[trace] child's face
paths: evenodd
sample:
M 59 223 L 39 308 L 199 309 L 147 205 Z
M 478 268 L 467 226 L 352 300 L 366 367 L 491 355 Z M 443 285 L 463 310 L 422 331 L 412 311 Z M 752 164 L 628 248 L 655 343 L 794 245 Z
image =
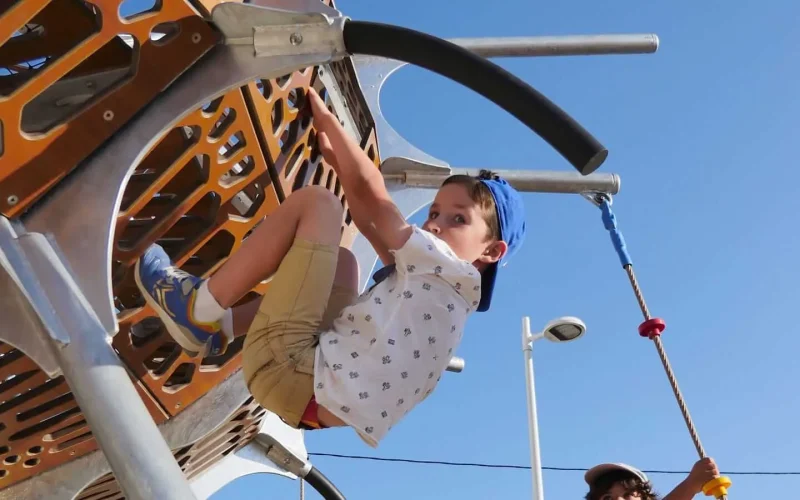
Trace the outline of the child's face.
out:
M 499 261 L 508 249 L 504 241 L 492 241 L 489 237 L 489 229 L 480 208 L 470 197 L 466 187 L 456 184 L 449 184 L 440 188 L 429 211 L 429 215 L 422 228 L 446 242 L 459 258 L 471 262 L 480 270 L 492 263 Z
M 627 493 L 627 489 L 622 482 L 615 482 L 611 487 L 605 494 L 600 496 L 598 500 L 638 500 L 642 497 L 636 492 L 631 493 Z

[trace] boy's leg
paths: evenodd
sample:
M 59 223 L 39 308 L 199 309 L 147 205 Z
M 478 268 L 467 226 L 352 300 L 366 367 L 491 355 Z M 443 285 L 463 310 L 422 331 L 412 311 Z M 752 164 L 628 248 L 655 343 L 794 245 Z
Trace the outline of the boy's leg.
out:
M 326 329 L 338 315 L 341 310 L 352 302 L 357 295 L 359 274 L 358 264 L 353 253 L 343 247 L 339 249 L 336 273 L 332 290 L 321 325 L 321 329 Z M 247 334 L 261 304 L 263 297 L 259 297 L 231 309 L 232 315 L 232 327 L 231 336 L 235 338 Z
M 136 264 L 136 281 L 146 300 L 156 311 L 171 335 L 188 352 L 216 355 L 225 350 L 227 343 L 225 336 L 220 334 L 220 321 L 225 309 L 231 306 L 257 284 L 275 273 L 296 238 L 315 244 L 331 245 L 338 249 L 343 209 L 340 202 L 333 194 L 321 187 L 309 186 L 294 193 L 259 225 L 243 244 L 209 280 L 200 280 L 172 266 L 166 253 L 156 245 L 152 246 Z
M 208 281 L 209 291 L 223 309 L 229 308 L 259 283 L 274 274 L 296 238 L 313 243 L 338 246 L 341 238 L 341 227 L 343 208 L 340 201 L 330 191 L 318 186 L 309 186 L 292 194 L 273 213 L 269 215 L 243 243 L 239 250 L 232 255 Z
M 325 427 L 338 427 L 346 424 L 316 404 L 316 414 L 307 414 L 314 392 L 314 373 L 316 349 L 320 332 L 329 329 L 342 310 L 357 298 L 358 266 L 355 257 L 348 249 L 339 248 L 337 261 L 330 260 L 331 265 L 326 264 L 326 248 L 319 248 L 312 252 L 302 247 L 292 249 L 272 281 L 278 286 L 268 289 L 247 335 L 242 356 L 243 374 L 249 390 L 261 405 L 278 415 L 291 426 L 306 426 L 318 423 Z M 296 272 L 301 267 L 307 269 L 306 273 Z
M 348 280 L 355 283 L 357 278 L 355 260 L 347 250 L 340 252 L 338 244 L 339 229 L 337 225 L 335 243 L 313 242 L 298 237 L 286 254 L 262 299 L 245 339 L 242 355 L 242 373 L 249 390 L 259 404 L 278 415 L 290 426 L 299 427 L 314 395 L 314 376 L 316 348 L 319 341 L 319 332 L 329 326 L 335 314 L 355 299 L 355 290 L 341 286 L 347 275 L 355 276 Z M 353 266 L 339 265 L 349 255 Z

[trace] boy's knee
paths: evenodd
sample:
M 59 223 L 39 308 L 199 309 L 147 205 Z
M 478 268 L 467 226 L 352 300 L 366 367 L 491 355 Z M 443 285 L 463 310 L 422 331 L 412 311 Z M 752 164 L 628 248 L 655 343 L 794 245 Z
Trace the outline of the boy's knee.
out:
M 341 226 L 343 218 L 343 208 L 340 200 L 331 192 L 319 186 L 308 186 L 292 194 L 292 196 L 297 196 L 295 202 L 299 208 L 301 214 L 297 225 L 296 237 L 329 245 L 338 245 L 341 235 Z
M 294 195 L 302 194 L 305 199 L 303 205 L 306 211 L 318 217 L 333 218 L 340 219 L 343 217 L 344 209 L 341 201 L 330 191 L 321 186 L 314 185 L 308 186 L 298 191 Z

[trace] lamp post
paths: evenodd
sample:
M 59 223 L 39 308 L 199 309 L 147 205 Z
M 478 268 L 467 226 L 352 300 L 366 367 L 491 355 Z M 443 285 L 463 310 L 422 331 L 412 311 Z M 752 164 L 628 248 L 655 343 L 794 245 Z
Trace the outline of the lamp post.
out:
M 536 405 L 533 362 L 532 357 L 532 346 L 534 342 L 543 338 L 558 343 L 570 342 L 579 338 L 586 332 L 586 325 L 577 317 L 563 317 L 550 321 L 541 332 L 533 334 L 530 328 L 530 318 L 525 316 L 522 323 L 522 347 L 525 363 L 529 427 L 529 431 L 532 477 L 532 500 L 544 500 L 541 462 L 539 445 L 538 424 Z

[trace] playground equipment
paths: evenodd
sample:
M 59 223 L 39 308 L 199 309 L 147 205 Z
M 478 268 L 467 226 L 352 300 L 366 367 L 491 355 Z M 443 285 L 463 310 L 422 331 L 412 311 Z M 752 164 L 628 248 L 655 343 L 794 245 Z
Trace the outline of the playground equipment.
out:
M 618 228 L 616 218 L 611 208 L 611 199 L 604 195 L 599 195 L 596 199 L 602 211 L 602 219 L 604 226 L 609 232 L 612 243 L 629 280 L 638 304 L 644 317 L 644 321 L 639 325 L 638 330 L 641 337 L 647 338 L 653 341 L 693 443 L 700 459 L 707 458 L 706 453 L 694 424 L 661 340 L 661 335 L 666 327 L 665 321 L 660 318 L 652 317 L 633 269 L 632 260 L 629 254 L 622 234 Z M 704 494 L 718 499 L 727 497 L 727 489 L 733 484 L 727 476 L 719 476 L 706 483 L 703 487 Z
M 507 175 L 518 188 L 530 191 L 578 193 L 590 199 L 619 192 L 619 178 L 612 174 L 591 174 L 605 160 L 606 150 L 573 120 L 536 91 L 481 57 L 654 52 L 658 41 L 651 35 L 507 39 L 459 39 L 452 43 L 400 28 L 348 20 L 326 0 L 261 0 L 246 4 L 199 0 L 164 0 L 145 11 L 120 17 L 120 0 L 17 0 L 0 11 L 0 190 L 0 460 L 0 498 L 101 498 L 162 499 L 205 497 L 234 477 L 257 471 L 306 478 L 323 488 L 324 480 L 308 461 L 300 432 L 290 429 L 252 400 L 239 376 L 241 340 L 220 357 L 189 359 L 171 339 L 138 295 L 130 272 L 138 256 L 154 241 L 159 242 L 179 265 L 195 275 L 209 275 L 240 245 L 243 238 L 291 192 L 309 184 L 323 184 L 348 205 L 334 172 L 320 157 L 311 120 L 299 113 L 307 87 L 316 88 L 386 177 L 398 206 L 407 217 L 432 200 L 432 190 L 449 174 L 463 171 L 420 152 L 395 133 L 381 115 L 378 100 L 382 82 L 407 61 L 444 75 L 489 98 L 544 137 L 578 172 L 514 172 Z M 364 272 L 363 287 L 377 257 L 346 216 L 342 222 L 342 245 L 352 247 Z M 251 294 L 261 294 L 270 284 L 262 283 Z

